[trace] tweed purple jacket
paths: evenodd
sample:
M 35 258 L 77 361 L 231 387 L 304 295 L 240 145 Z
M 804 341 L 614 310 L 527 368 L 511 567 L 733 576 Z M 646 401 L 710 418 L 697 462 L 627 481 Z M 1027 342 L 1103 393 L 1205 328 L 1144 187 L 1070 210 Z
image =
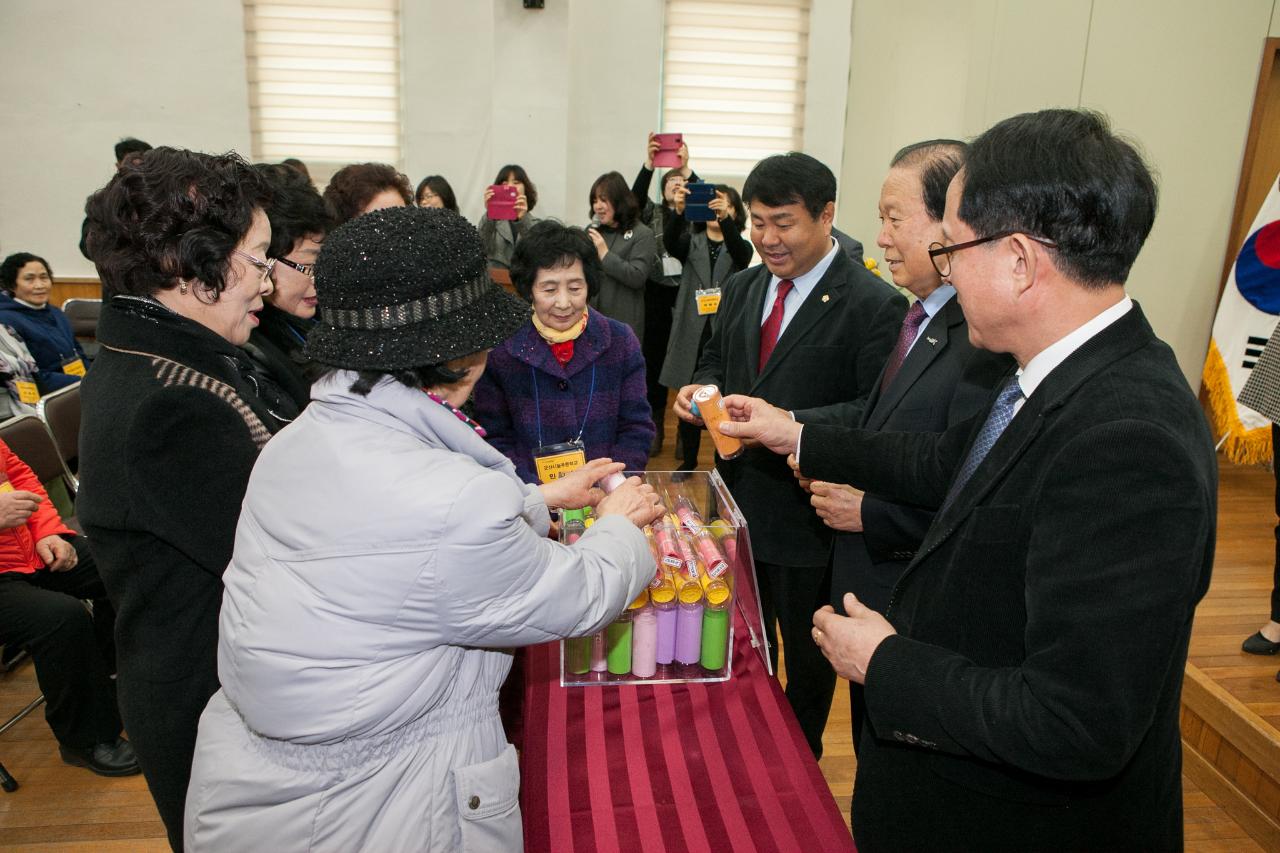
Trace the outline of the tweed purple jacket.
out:
M 490 443 L 513 461 L 523 481 L 537 483 L 532 454 L 539 443 L 539 420 L 541 427 L 541 445 L 573 440 L 581 429 L 588 459 L 608 457 L 625 463 L 628 471 L 644 471 L 655 430 L 646 396 L 645 364 L 637 338 L 629 327 L 592 309 L 585 329 L 575 343 L 574 355 L 566 367 L 559 364 L 531 322 L 524 324 L 513 336 L 490 353 L 487 366 L 474 391 L 475 419 L 486 429 Z

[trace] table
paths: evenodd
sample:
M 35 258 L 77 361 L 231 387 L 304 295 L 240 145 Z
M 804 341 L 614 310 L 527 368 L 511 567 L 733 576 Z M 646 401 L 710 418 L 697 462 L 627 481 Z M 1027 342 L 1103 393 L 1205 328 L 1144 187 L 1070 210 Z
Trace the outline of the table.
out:
M 778 685 L 751 644 L 741 613 L 735 609 L 734 678 L 726 683 L 561 688 L 559 681 L 559 646 L 554 643 L 527 648 L 524 663 L 522 782 L 521 799 L 526 851 L 564 853 L 700 853 L 707 850 L 764 853 L 802 851 L 856 851 L 848 829 Z M 665 733 L 661 738 L 642 736 L 657 729 Z

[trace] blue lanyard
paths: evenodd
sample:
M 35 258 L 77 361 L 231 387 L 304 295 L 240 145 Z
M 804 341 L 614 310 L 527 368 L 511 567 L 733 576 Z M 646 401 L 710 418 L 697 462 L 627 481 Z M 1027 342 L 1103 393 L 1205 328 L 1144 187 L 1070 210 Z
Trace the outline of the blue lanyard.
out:
M 535 399 L 535 409 L 537 417 L 538 447 L 545 446 L 543 435 L 540 405 L 540 396 L 538 390 L 537 370 L 530 364 L 531 377 Z M 587 423 L 594 394 L 596 375 L 596 364 L 593 362 L 588 401 L 580 430 L 574 441 L 580 442 Z

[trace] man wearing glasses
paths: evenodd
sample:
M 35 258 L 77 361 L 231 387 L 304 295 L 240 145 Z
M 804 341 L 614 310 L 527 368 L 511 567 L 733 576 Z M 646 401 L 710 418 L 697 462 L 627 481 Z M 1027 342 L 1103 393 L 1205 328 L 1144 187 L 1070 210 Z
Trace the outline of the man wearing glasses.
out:
M 1203 415 L 1172 355 L 1124 291 L 1124 281 L 1154 221 L 1157 190 L 1141 156 L 1095 112 L 1049 109 L 1004 120 L 978 138 L 948 192 L 942 240 L 930 250 L 939 273 L 955 286 L 975 344 L 1017 360 L 984 412 L 940 435 L 866 432 L 833 426 L 801 425 L 761 400 L 730 397 L 728 434 L 756 438 L 777 453 L 796 453 L 805 476 L 840 481 L 939 511 L 916 556 L 893 590 L 886 618 L 846 596 L 847 618 L 824 608 L 814 615 L 813 637 L 839 673 L 864 684 L 868 720 L 860 750 L 851 817 L 860 849 L 1174 850 L 1182 847 L 1179 697 L 1194 608 L 1208 587 L 1215 535 L 1217 465 Z

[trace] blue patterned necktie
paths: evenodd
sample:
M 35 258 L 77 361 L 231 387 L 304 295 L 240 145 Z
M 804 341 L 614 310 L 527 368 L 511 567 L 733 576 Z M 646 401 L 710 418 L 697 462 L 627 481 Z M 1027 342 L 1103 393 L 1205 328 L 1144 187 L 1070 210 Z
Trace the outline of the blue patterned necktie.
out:
M 998 396 L 986 420 L 970 448 L 967 456 L 950 488 L 941 509 L 947 508 L 970 478 L 1014 417 L 1016 403 L 1024 397 L 1016 374 L 1008 380 Z

